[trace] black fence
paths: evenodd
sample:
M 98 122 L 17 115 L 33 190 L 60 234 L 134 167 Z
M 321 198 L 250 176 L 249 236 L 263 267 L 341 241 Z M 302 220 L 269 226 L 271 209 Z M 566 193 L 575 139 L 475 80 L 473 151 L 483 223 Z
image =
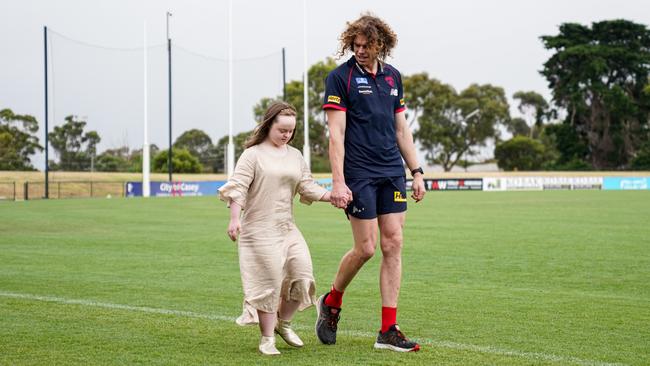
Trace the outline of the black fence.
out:
M 53 182 L 49 182 L 49 199 L 79 198 L 91 198 L 95 197 L 99 198 L 124 197 L 125 193 L 125 182 L 106 182 L 84 181 L 58 181 Z M 45 182 L 25 182 L 23 188 L 23 194 L 22 198 L 26 200 L 41 199 L 45 198 Z
M 0 182 L 0 200 L 16 200 L 16 192 L 17 194 L 16 186 L 16 182 Z

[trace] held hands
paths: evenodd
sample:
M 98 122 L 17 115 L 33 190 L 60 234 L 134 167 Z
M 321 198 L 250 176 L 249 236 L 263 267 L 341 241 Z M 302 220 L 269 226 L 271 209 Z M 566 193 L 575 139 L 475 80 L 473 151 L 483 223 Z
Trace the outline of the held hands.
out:
M 332 190 L 330 198 L 330 203 L 334 206 L 341 209 L 345 209 L 348 205 L 353 199 L 351 190 L 343 183 L 337 184 L 333 183 Z
M 422 174 L 416 174 L 414 178 L 413 179 L 412 189 L 412 193 L 411 197 L 416 201 L 416 203 L 422 200 L 423 199 L 426 192 L 423 178 Z
M 238 219 L 231 219 L 228 228 L 227 234 L 232 241 L 236 241 L 241 229 L 241 227 L 240 223 Z

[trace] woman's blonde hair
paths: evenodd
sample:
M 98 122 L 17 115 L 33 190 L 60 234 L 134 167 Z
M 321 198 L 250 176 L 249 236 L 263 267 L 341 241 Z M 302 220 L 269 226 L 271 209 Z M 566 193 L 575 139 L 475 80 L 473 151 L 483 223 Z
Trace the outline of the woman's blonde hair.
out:
M 265 113 L 261 122 L 254 130 L 245 143 L 245 149 L 261 143 L 267 138 L 272 125 L 276 120 L 276 116 L 296 116 L 297 114 L 295 107 L 288 103 L 281 101 L 277 101 L 270 104 Z M 291 137 L 287 143 L 291 142 L 295 135 L 295 128 Z
M 397 36 L 386 22 L 370 13 L 365 13 L 358 19 L 352 22 L 347 22 L 347 27 L 343 32 L 339 38 L 340 42 L 339 48 L 337 54 L 339 58 L 343 56 L 349 51 L 354 51 L 354 41 L 357 35 L 364 35 L 367 39 L 367 46 L 371 53 L 378 56 L 376 57 L 383 62 L 390 55 L 392 50 L 397 45 Z

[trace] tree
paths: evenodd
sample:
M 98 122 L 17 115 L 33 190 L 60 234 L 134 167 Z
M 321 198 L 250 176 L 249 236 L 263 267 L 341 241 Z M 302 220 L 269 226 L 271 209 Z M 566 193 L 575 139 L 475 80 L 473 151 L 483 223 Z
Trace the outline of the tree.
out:
M 228 142 L 228 136 L 224 136 L 219 140 L 217 144 L 213 146 L 212 156 L 214 156 L 213 167 L 214 172 L 225 172 L 225 162 L 226 150 Z M 244 144 L 249 135 L 250 135 L 251 131 L 245 131 L 233 136 L 233 143 L 235 146 L 235 154 L 236 160 L 240 156 L 244 149 Z
M 586 159 L 597 169 L 625 168 L 639 149 L 649 137 L 648 128 L 648 118 L 650 111 L 650 93 L 647 86 L 650 67 L 650 31 L 643 25 L 624 20 L 593 22 L 591 27 L 573 23 L 565 23 L 560 26 L 558 35 L 541 37 L 545 47 L 555 53 L 546 61 L 541 72 L 546 78 L 552 91 L 554 103 L 568 112 L 564 123 L 574 130 L 577 137 L 588 149 Z
M 308 71 L 309 79 L 308 87 L 309 101 L 309 109 L 308 113 L 309 123 L 309 135 L 311 158 L 311 171 L 316 172 L 326 172 L 330 170 L 328 154 L 328 138 L 325 114 L 322 108 L 322 102 L 324 98 L 326 75 L 338 66 L 333 59 L 327 57 L 326 61 L 321 61 L 311 66 Z M 297 111 L 297 120 L 294 140 L 289 144 L 302 151 L 304 146 L 304 90 L 302 81 L 290 81 L 286 87 L 286 101 L 294 106 Z M 266 108 L 275 99 L 269 98 L 263 98 L 253 109 L 257 121 L 261 121 Z M 277 100 L 281 99 L 278 95 Z
M 95 170 L 107 172 L 124 172 L 128 171 L 131 164 L 132 156 L 129 147 L 125 146 L 114 149 L 108 149 L 98 155 L 95 161 Z
M 632 160 L 630 168 L 634 170 L 650 170 L 650 142 L 647 142 L 640 150 L 637 154 Z
M 95 170 L 103 172 L 123 172 L 128 170 L 129 165 L 128 161 L 118 156 L 102 153 L 97 158 L 95 164 Z
M 540 142 L 531 138 L 523 136 L 516 136 L 511 139 L 501 143 L 496 146 L 494 154 L 499 168 L 509 171 L 526 171 L 539 170 L 545 162 L 545 152 L 544 145 Z
M 0 170 L 34 170 L 29 157 L 37 151 L 42 151 L 43 147 L 39 143 L 39 139 L 35 135 L 39 128 L 37 120 L 33 116 L 27 115 L 15 115 L 11 109 L 2 109 L 0 112 Z
M 510 120 L 505 128 L 514 136 L 532 136 L 532 129 L 524 119 L 519 117 L 515 117 Z
M 188 150 L 193 155 L 198 158 L 203 167 L 211 171 L 214 164 L 215 157 L 214 154 L 214 150 L 211 138 L 203 131 L 198 129 L 191 129 L 181 134 L 176 140 L 173 145 L 174 148 L 180 148 Z
M 309 107 L 311 112 L 318 112 L 314 114 L 323 116 L 322 122 L 324 122 L 324 113 L 322 109 L 322 103 L 324 99 L 325 89 L 325 81 L 328 74 L 337 67 L 336 61 L 328 56 L 324 61 L 320 61 L 310 67 L 308 71 L 309 78 L 308 82 L 309 94 Z
M 87 122 L 76 119 L 79 117 L 70 115 L 64 118 L 66 122 L 63 125 L 54 127 L 53 132 L 48 133 L 50 143 L 60 158 L 59 164 L 52 164 L 52 168 L 56 170 L 79 171 L 83 171 L 90 170 L 92 159 L 95 157 L 97 144 L 102 140 L 96 131 L 83 132 Z
M 325 115 L 322 109 L 322 104 L 323 98 L 316 99 L 318 95 L 324 94 L 324 88 L 322 91 L 318 90 L 310 90 L 310 102 L 308 114 L 309 122 L 309 139 L 312 165 L 311 168 L 313 172 L 320 172 L 329 171 L 329 165 L 328 150 L 329 142 Z M 290 144 L 301 151 L 304 149 L 304 103 L 303 82 L 293 81 L 287 85 L 287 102 L 293 105 L 297 111 L 295 136 L 293 140 Z M 319 84 L 316 83 L 311 85 L 324 85 L 324 76 L 323 83 Z
M 409 126 L 413 126 L 423 111 L 425 106 L 435 102 L 434 98 L 440 91 L 439 86 L 443 85 L 438 80 L 430 79 L 428 73 L 423 72 L 412 75 L 403 77 L 403 81 L 404 97 L 408 104 L 408 108 L 406 112 L 406 117 L 409 122 Z
M 198 159 L 187 150 L 183 149 L 174 149 L 173 152 L 172 161 L 173 171 L 176 173 L 202 173 L 203 168 Z M 168 172 L 168 150 L 163 150 L 156 154 L 153 160 L 153 172 L 164 173 Z
M 129 172 L 142 172 L 143 162 L 143 149 L 136 149 L 131 152 L 129 168 L 128 166 L 127 171 Z M 149 153 L 150 157 L 155 157 L 160 150 L 156 144 L 149 144 Z M 153 171 L 153 160 L 154 159 L 150 158 L 150 171 Z
M 590 167 L 585 160 L 589 153 L 589 149 L 586 142 L 580 136 L 576 130 L 568 124 L 564 123 L 548 125 L 544 127 L 542 135 L 542 140 L 547 139 L 546 144 L 547 151 L 552 148 L 558 152 L 557 157 L 549 162 L 548 168 L 556 170 L 588 170 Z
M 533 91 L 519 91 L 513 94 L 513 98 L 519 101 L 518 109 L 523 116 L 527 126 L 529 129 L 529 133 L 528 137 L 533 138 L 536 131 L 538 135 L 541 130 L 542 125 L 549 115 L 549 105 L 543 96 Z
M 449 171 L 460 161 L 465 157 L 472 156 L 479 152 L 474 148 L 485 146 L 490 138 L 497 140 L 499 135 L 496 125 L 505 125 L 510 120 L 509 107 L 503 89 L 488 84 L 484 85 L 473 84 L 459 94 L 450 86 L 433 79 L 426 81 L 430 89 L 431 96 L 423 98 L 422 114 L 418 119 L 419 127 L 414 133 L 414 137 L 420 142 L 422 150 L 426 152 L 425 158 L 431 164 L 440 164 L 445 171 Z

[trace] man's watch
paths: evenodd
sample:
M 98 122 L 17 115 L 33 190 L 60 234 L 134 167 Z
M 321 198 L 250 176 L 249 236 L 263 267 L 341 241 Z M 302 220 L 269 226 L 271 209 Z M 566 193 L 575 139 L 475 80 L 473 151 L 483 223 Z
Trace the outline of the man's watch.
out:
M 411 175 L 414 177 L 416 173 L 421 173 L 423 176 L 424 174 L 422 167 L 418 167 L 418 168 L 411 170 Z

